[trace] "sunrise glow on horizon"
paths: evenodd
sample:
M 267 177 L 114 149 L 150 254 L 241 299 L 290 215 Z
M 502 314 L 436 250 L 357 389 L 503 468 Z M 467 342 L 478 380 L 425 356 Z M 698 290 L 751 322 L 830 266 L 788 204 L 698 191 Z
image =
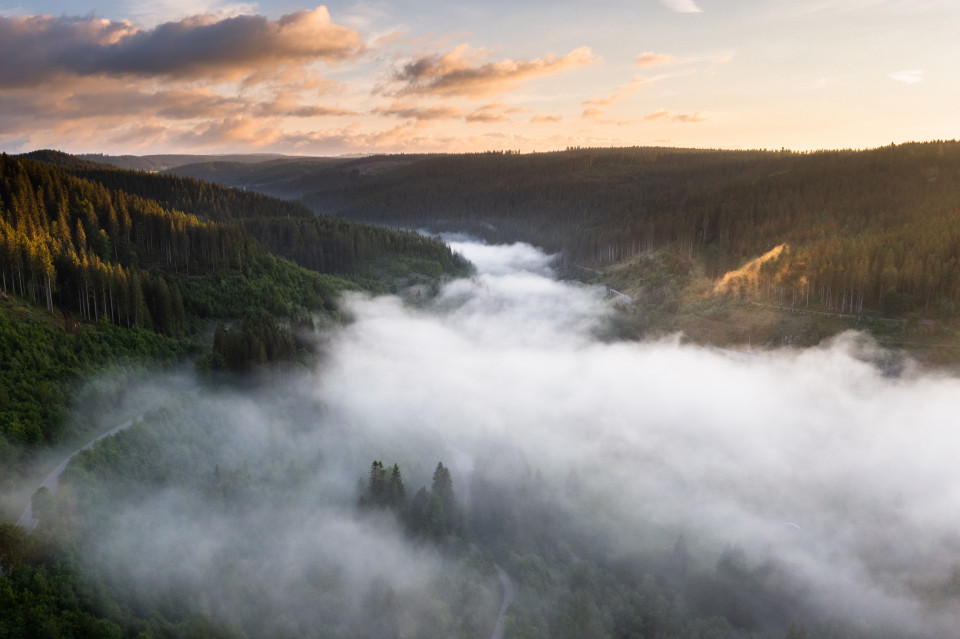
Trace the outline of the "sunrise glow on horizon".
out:
M 43 0 L 0 7 L 0 151 L 15 153 L 49 147 L 73 153 L 274 153 L 314 155 L 483 151 L 487 150 L 550 151 L 575 146 L 665 146 L 711 148 L 787 148 L 800 150 L 877 147 L 892 143 L 957 138 L 960 127 L 960 88 L 954 61 L 960 58 L 960 3 L 942 0 L 773 0 L 640 0 L 593 5 L 569 2 L 339 2 L 299 6 L 281 2 L 237 3 L 214 0 L 88 1 Z

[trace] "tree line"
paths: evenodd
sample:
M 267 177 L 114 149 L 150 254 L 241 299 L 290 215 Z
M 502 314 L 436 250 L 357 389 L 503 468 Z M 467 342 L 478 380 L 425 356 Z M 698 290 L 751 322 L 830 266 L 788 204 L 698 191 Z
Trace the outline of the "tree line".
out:
M 492 242 L 526 240 L 561 254 L 564 262 L 590 266 L 610 264 L 655 249 L 668 249 L 701 261 L 707 275 L 716 279 L 782 244 L 789 248 L 750 280 L 742 280 L 742 293 L 789 306 L 807 305 L 847 313 L 955 315 L 960 295 L 960 142 L 935 141 L 859 151 L 847 150 L 795 153 L 787 151 L 728 151 L 651 148 L 581 149 L 535 154 L 471 154 L 404 158 L 394 169 L 344 178 L 349 165 L 328 168 L 328 177 L 295 193 L 316 211 L 352 219 L 415 227 L 469 231 Z
M 384 468 L 382 461 L 374 460 L 371 465 L 365 492 L 359 497 L 358 506 L 361 510 L 379 509 L 391 512 L 403 523 L 407 532 L 412 536 L 441 541 L 451 536 L 462 537 L 466 529 L 464 509 L 455 496 L 451 472 L 439 461 L 433 475 L 430 491 L 424 485 L 408 500 L 399 465 L 395 463 L 392 468 Z

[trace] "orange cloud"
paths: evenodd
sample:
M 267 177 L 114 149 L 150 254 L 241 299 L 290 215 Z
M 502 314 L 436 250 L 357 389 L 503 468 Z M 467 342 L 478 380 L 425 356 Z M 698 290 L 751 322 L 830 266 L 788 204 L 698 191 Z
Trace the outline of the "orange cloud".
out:
M 561 116 L 549 114 L 538 114 L 531 117 L 530 120 L 533 123 L 554 123 L 562 121 L 563 118 Z
M 640 67 L 644 68 L 666 64 L 674 61 L 674 56 L 667 54 L 658 54 L 647 51 L 649 52 L 644 52 L 635 58 L 635 64 Z
M 282 137 L 282 133 L 278 129 L 263 125 L 262 120 L 240 116 L 236 116 L 216 122 L 208 122 L 180 135 L 178 140 L 179 144 L 190 147 L 228 147 L 238 143 L 246 146 L 259 147 L 269 145 Z
M 316 61 L 334 62 L 359 56 L 366 48 L 357 31 L 333 23 L 326 8 L 321 6 L 316 9 L 288 14 L 275 21 L 257 15 L 243 15 L 221 19 L 212 15 L 199 15 L 145 29 L 125 21 L 117 22 L 89 17 L 59 17 L 48 16 L 0 17 L 0 87 L 40 86 L 62 76 L 134 76 L 158 78 L 240 77 L 265 65 L 300 64 Z
M 475 123 L 487 123 L 509 121 L 511 115 L 527 112 L 527 109 L 519 108 L 515 107 L 511 108 L 501 104 L 487 104 L 478 108 L 464 118 L 466 122 Z
M 676 122 L 696 123 L 704 121 L 706 119 L 697 112 L 692 114 L 675 113 L 670 111 L 661 109 L 644 116 L 643 121 L 666 120 Z
M 650 80 L 641 76 L 635 76 L 628 84 L 616 87 L 611 95 L 603 98 L 591 98 L 583 102 L 581 106 L 590 107 L 605 107 L 613 104 L 636 92 L 651 82 Z M 598 109 L 589 109 L 592 113 L 603 112 Z
M 414 121 L 398 125 L 390 129 L 370 132 L 361 131 L 356 124 L 341 128 L 321 131 L 297 132 L 285 134 L 279 143 L 282 147 L 297 150 L 312 150 L 323 148 L 332 153 L 357 152 L 358 150 L 409 149 L 436 150 L 450 141 L 446 138 L 434 139 L 424 133 L 430 125 L 419 121 Z
M 398 95 L 424 94 L 444 96 L 468 96 L 473 97 L 503 93 L 512 89 L 525 80 L 552 75 L 566 70 L 590 65 L 597 60 L 588 47 L 581 47 L 564 56 L 557 57 L 552 54 L 531 60 L 517 60 L 507 59 L 496 62 L 481 62 L 482 52 L 471 51 L 467 45 L 461 45 L 446 54 L 422 56 L 407 64 L 395 74 L 393 80 L 401 84 Z
M 259 104 L 255 110 L 257 116 L 271 116 L 304 118 L 334 116 L 346 116 L 357 115 L 356 111 L 323 105 L 305 105 L 298 101 L 297 97 L 294 93 L 279 92 L 272 100 Z
M 397 103 L 388 107 L 378 107 L 374 112 L 380 115 L 396 117 L 420 121 L 461 118 L 465 112 L 460 109 L 452 107 L 437 106 L 433 107 L 422 107 L 409 103 Z
M 604 110 L 598 107 L 587 107 L 582 111 L 581 116 L 583 118 L 596 120 L 601 121 L 604 114 Z

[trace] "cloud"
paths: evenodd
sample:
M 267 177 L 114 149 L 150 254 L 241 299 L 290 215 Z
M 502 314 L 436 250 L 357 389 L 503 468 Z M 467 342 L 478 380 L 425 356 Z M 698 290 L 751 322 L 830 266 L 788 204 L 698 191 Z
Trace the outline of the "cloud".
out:
M 551 114 L 538 114 L 531 117 L 530 120 L 533 123 L 554 123 L 559 122 L 563 120 L 562 116 Z
M 334 129 L 285 132 L 281 138 L 277 140 L 278 148 L 288 148 L 295 151 L 307 151 L 329 153 L 354 153 L 360 151 L 377 151 L 387 149 L 418 149 L 433 152 L 452 141 L 448 139 L 436 140 L 428 136 L 426 132 L 430 125 L 425 121 L 413 120 L 385 130 L 365 131 L 356 123 L 352 123 L 348 126 Z
M 660 0 L 661 4 L 673 11 L 681 13 L 701 13 L 702 11 L 694 0 Z
M 600 343 L 591 335 L 610 313 L 599 290 L 544 279 L 535 275 L 550 262 L 520 247 L 483 249 L 467 254 L 482 270 L 474 280 L 450 283 L 430 310 L 414 310 L 391 298 L 352 298 L 347 304 L 355 321 L 332 342 L 318 396 L 347 428 L 374 424 L 386 434 L 404 428 L 433 429 L 484 468 L 504 493 L 535 472 L 545 486 L 562 486 L 573 470 L 580 479 L 582 496 L 556 519 L 581 532 L 574 553 L 605 548 L 611 557 L 628 558 L 654 548 L 669 549 L 681 532 L 695 548 L 702 570 L 716 565 L 725 548 L 740 547 L 744 556 L 776 567 L 775 583 L 791 584 L 781 609 L 813 626 L 827 619 L 862 626 L 850 636 L 944 636 L 959 622 L 956 606 L 932 606 L 922 592 L 951 584 L 957 538 L 960 473 L 956 465 L 955 418 L 960 382 L 935 376 L 890 378 L 874 363 L 886 356 L 867 339 L 850 333 L 809 351 L 775 351 L 734 358 L 709 349 L 681 345 L 675 340 L 650 343 Z M 759 589 L 749 597 L 777 597 Z M 526 273 L 505 266 L 527 263 Z
M 389 107 L 378 107 L 374 112 L 380 115 L 420 121 L 426 121 L 450 119 L 460 119 L 469 123 L 487 123 L 509 121 L 511 115 L 526 112 L 526 109 L 508 106 L 503 104 L 491 104 L 483 105 L 471 111 L 466 111 L 460 108 L 449 106 L 419 106 L 408 102 L 394 103 Z
M 317 61 L 332 63 L 356 57 L 364 51 L 364 44 L 358 32 L 333 23 L 325 6 L 309 11 L 299 11 L 272 21 L 262 16 L 244 15 L 220 19 L 211 15 L 198 15 L 144 29 L 125 21 L 118 22 L 90 17 L 60 17 L 46 16 L 0 17 L 0 58 L 5 61 L 0 70 L 0 87 L 40 86 L 62 76 L 135 76 L 147 78 L 230 78 L 253 72 L 263 65 L 302 64 Z
M 432 106 L 426 107 L 407 102 L 408 103 L 396 103 L 388 107 L 378 107 L 374 112 L 380 115 L 407 119 L 422 120 L 427 121 L 431 120 L 450 119 L 455 119 L 463 117 L 465 113 L 462 109 L 446 106 Z
M 302 106 L 283 112 L 282 115 L 301 118 L 320 117 L 328 117 L 357 116 L 357 112 L 347 109 L 314 105 L 310 106 Z
M 271 101 L 260 104 L 256 109 L 256 113 L 261 116 L 280 116 L 301 118 L 322 117 L 355 116 L 357 112 L 347 109 L 323 105 L 306 105 L 301 103 L 293 93 L 278 93 Z
M 674 56 L 667 54 L 659 54 L 647 51 L 642 53 L 635 58 L 635 64 L 640 67 L 643 68 L 667 64 L 675 60 Z
M 202 124 L 189 131 L 182 132 L 179 136 L 178 143 L 188 148 L 203 147 L 228 147 L 238 144 L 251 146 L 255 148 L 269 145 L 282 137 L 282 132 L 278 129 L 265 124 L 262 120 L 241 115 L 237 115 L 218 121 L 210 121 Z
M 117 592 L 166 602 L 250 636 L 303 635 L 303 628 L 327 629 L 352 636 L 383 635 L 367 625 L 378 588 L 416 624 L 394 634 L 418 637 L 437 630 L 436 597 L 457 587 L 456 577 L 470 562 L 407 539 L 394 521 L 356 515 L 357 482 L 373 459 L 400 463 L 409 495 L 426 483 L 437 460 L 450 467 L 457 496 L 467 505 L 478 550 L 535 556 L 548 548 L 550 567 L 582 562 L 589 578 L 613 586 L 649 576 L 665 594 L 677 591 L 687 616 L 727 615 L 737 636 L 783 636 L 799 618 L 810 636 L 934 638 L 955 635 L 960 504 L 956 415 L 960 407 L 960 379 L 903 368 L 899 373 L 879 364 L 893 357 L 862 335 L 847 333 L 816 348 L 729 353 L 670 340 L 627 342 L 597 339 L 617 312 L 605 300 L 605 289 L 553 279 L 553 258 L 528 245 L 488 246 L 447 239 L 479 269 L 475 277 L 447 282 L 435 298 L 410 305 L 394 296 L 348 295 L 342 306 L 353 320 L 325 334 L 322 369 L 262 390 L 201 392 L 185 419 L 175 416 L 176 442 L 170 443 L 170 423 L 154 427 L 158 469 L 169 455 L 184 460 L 184 472 L 162 491 L 151 478 L 99 484 L 120 498 L 99 511 L 102 534 L 92 535 L 77 560 Z M 492 535 L 479 524 L 489 504 L 500 505 L 506 534 Z M 680 576 L 673 551 L 681 534 L 689 545 Z M 751 628 L 743 621 L 759 610 L 771 626 Z M 548 589 L 530 587 L 529 603 L 540 606 Z M 472 589 L 497 581 L 468 573 Z M 196 423 L 197 446 L 183 442 Z
M 909 84 L 920 83 L 923 79 L 924 72 L 921 70 L 904 70 L 889 74 L 888 77 L 897 81 Z
M 209 14 L 221 17 L 231 17 L 255 13 L 257 9 L 256 3 L 236 3 L 229 0 L 135 0 L 127 3 L 126 12 L 135 23 L 152 26 L 184 17 L 201 14 Z
M 485 51 L 471 51 L 465 43 L 447 53 L 421 56 L 406 64 L 394 74 L 393 81 L 401 85 L 396 94 L 403 95 L 421 94 L 444 96 L 464 96 L 473 97 L 503 93 L 513 89 L 525 80 L 553 75 L 560 72 L 593 64 L 597 59 L 588 47 L 580 47 L 563 56 L 557 57 L 552 54 L 531 60 L 518 60 L 506 59 L 495 62 L 484 62 Z
M 703 122 L 706 119 L 697 112 L 691 114 L 677 113 L 667 110 L 660 109 L 644 116 L 643 121 L 665 120 L 674 122 L 693 123 Z
M 604 114 L 604 110 L 598 107 L 588 107 L 583 109 L 581 113 L 581 117 L 587 119 L 601 120 Z
M 465 116 L 465 121 L 471 123 L 485 123 L 509 121 L 513 115 L 527 112 L 527 109 L 515 107 L 509 107 L 503 104 L 488 104 L 479 107 Z
M 636 92 L 645 86 L 651 83 L 652 81 L 641 76 L 635 76 L 628 84 L 617 87 L 614 90 L 609 96 L 602 98 L 590 98 L 582 103 L 583 106 L 593 106 L 602 107 L 609 106 Z

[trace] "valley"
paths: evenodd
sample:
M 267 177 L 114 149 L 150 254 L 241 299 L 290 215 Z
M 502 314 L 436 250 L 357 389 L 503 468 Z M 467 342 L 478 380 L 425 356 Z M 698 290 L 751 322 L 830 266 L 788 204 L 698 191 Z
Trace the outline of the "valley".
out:
M 155 380 L 169 396 L 123 429 L 79 452 L 63 470 L 58 490 L 34 493 L 35 530 L 0 524 L 6 627 L 13 636 L 33 636 L 41 627 L 102 636 L 179 636 L 656 637 L 937 637 L 956 625 L 954 582 L 952 492 L 929 493 L 927 485 L 956 486 L 951 414 L 957 395 L 949 298 L 942 297 L 935 312 L 908 305 L 905 315 L 800 295 L 787 286 L 783 269 L 800 268 L 786 249 L 764 262 L 733 260 L 710 245 L 665 244 L 591 259 L 571 245 L 479 241 L 463 231 L 505 232 L 488 218 L 442 223 L 444 241 L 337 218 L 316 218 L 301 205 L 182 178 L 119 171 L 54 155 L 51 162 L 8 160 L 8 242 L 24 259 L 2 263 L 16 287 L 1 307 L 8 350 L 59 396 L 60 423 L 33 441 L 8 427 L 4 481 L 9 491 L 52 446 L 108 423 L 134 379 Z M 18 399 L 5 405 L 24 424 L 37 400 Z M 375 179 L 417 164 L 413 158 L 358 175 Z M 29 384 L 18 365 L 4 369 L 10 379 Z M 30 246 L 46 246 L 50 272 Z M 132 276 L 152 284 L 137 295 Z M 125 189 L 159 198 L 141 202 Z M 516 217 L 511 228 L 536 228 Z

